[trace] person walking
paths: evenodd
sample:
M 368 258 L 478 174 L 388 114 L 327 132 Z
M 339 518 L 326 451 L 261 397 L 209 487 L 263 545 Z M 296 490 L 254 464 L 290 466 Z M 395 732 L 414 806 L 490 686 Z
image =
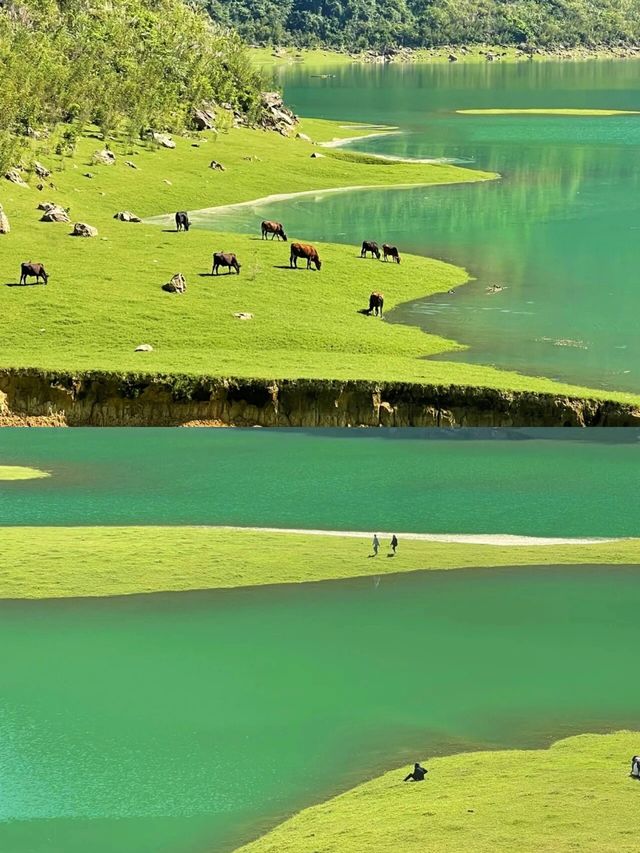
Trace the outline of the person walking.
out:
M 397 547 L 398 546 L 398 542 L 397 535 L 393 534 L 390 545 L 392 551 L 394 556 L 395 556 Z
M 373 548 L 374 556 L 377 556 L 380 545 L 380 543 L 377 534 L 374 534 L 372 544 Z

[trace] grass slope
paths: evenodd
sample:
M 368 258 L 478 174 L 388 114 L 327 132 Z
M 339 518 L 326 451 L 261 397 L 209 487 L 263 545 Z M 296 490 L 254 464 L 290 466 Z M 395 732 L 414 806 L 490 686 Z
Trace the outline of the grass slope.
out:
M 52 174 L 56 189 L 39 192 L 3 181 L 1 201 L 11 223 L 11 233 L 0 238 L 0 368 L 32 367 L 52 370 L 179 373 L 266 378 L 361 379 L 489 386 L 509 390 L 529 390 L 637 402 L 640 398 L 631 394 L 594 391 L 481 366 L 426 361 L 424 357 L 462 347 L 414 328 L 385 323 L 357 314 L 373 289 L 384 291 L 387 308 L 432 293 L 448 290 L 468 280 L 464 270 L 426 258 L 405 256 L 401 266 L 360 259 L 357 247 L 317 244 L 323 261 L 322 273 L 288 269 L 289 246 L 252 237 L 193 230 L 187 234 L 171 233 L 156 225 L 124 223 L 112 219 L 117 210 L 130 210 L 140 216 L 242 202 L 271 194 L 356 185 L 437 184 L 488 179 L 496 176 L 447 165 L 392 163 L 326 149 L 324 158 L 310 159 L 312 144 L 261 131 L 237 129 L 227 134 L 199 136 L 199 148 L 189 139 L 177 139 L 176 150 L 153 149 L 137 144 L 112 144 L 119 158 L 114 166 L 90 166 L 92 153 L 103 145 L 97 138 L 82 138 L 74 159 L 62 161 L 45 146 L 33 153 L 46 165 L 63 169 Z M 70 238 L 70 225 L 39 222 L 38 202 L 51 200 L 71 209 L 72 221 L 87 222 L 100 230 L 97 239 Z M 14 287 L 22 260 L 44 261 L 52 278 L 48 286 Z M 235 251 L 243 265 L 242 276 L 209 277 L 212 251 Z M 362 134 L 362 128 L 309 120 L 303 127 L 320 139 Z M 189 291 L 182 297 L 163 292 L 160 286 L 179 270 L 186 276 Z M 253 312 L 254 320 L 242 323 L 233 317 L 234 312 Z M 132 352 L 142 342 L 153 344 L 154 353 Z M 207 168 L 212 158 L 224 164 L 224 173 Z
M 42 598 L 100 596 L 318 581 L 414 571 L 522 565 L 640 564 L 640 540 L 624 540 L 583 545 L 495 546 L 402 540 L 396 558 L 387 558 L 385 541 L 377 559 L 369 559 L 370 541 L 345 537 L 273 533 L 197 527 L 2 527 L 3 558 L 0 567 L 0 598 Z
M 593 116 L 606 117 L 622 115 L 638 115 L 638 111 L 627 110 L 603 109 L 549 109 L 545 108 L 523 109 L 506 109 L 499 108 L 495 109 L 470 109 L 456 110 L 457 114 L 468 115 L 547 115 L 570 116 Z
M 640 752 L 640 733 L 619 732 L 606 735 L 581 735 L 556 742 L 549 749 L 530 751 L 516 750 L 459 754 L 426 762 L 431 774 L 421 784 L 402 784 L 405 767 L 383 775 L 325 803 L 303 811 L 262 838 L 240 849 L 244 853 L 396 853 L 400 850 L 406 853 L 457 853 L 463 849 L 479 853 L 574 853 L 637 853 L 640 833 L 639 782 L 628 777 L 631 756 Z

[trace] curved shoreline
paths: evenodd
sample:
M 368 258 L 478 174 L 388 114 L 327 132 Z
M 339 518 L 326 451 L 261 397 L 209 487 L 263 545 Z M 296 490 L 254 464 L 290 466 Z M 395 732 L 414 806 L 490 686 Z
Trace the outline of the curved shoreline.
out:
M 541 537 L 512 534 L 439 534 L 400 532 L 395 533 L 401 539 L 416 541 L 486 545 L 501 547 L 576 545 L 585 545 L 624 541 L 627 537 L 599 538 Z M 283 534 L 324 536 L 371 539 L 372 533 L 362 531 L 346 530 L 348 531 L 335 530 L 249 526 L 208 525 L 198 525 L 206 529 L 244 531 Z M 394 532 L 376 531 L 379 537 L 390 538 Z

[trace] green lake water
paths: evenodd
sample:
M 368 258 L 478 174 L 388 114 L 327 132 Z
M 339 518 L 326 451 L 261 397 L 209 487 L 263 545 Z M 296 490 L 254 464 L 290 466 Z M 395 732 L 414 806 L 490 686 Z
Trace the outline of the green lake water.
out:
M 523 116 L 465 116 L 454 113 L 459 109 L 522 108 L 561 108 L 640 109 L 639 63 L 634 61 L 461 65 L 351 66 L 329 69 L 333 79 L 314 79 L 312 69 L 286 68 L 278 75 L 288 101 L 303 115 L 339 120 L 397 125 L 400 134 L 354 143 L 357 150 L 415 158 L 438 158 L 502 174 L 502 180 L 485 184 L 317 195 L 219 214 L 198 225 L 255 233 L 262 218 L 282 220 L 290 233 L 314 240 L 359 244 L 364 238 L 396 244 L 403 251 L 438 257 L 466 267 L 477 280 L 455 292 L 406 304 L 389 314 L 387 320 L 415 325 L 470 346 L 470 350 L 441 358 L 482 363 L 595 387 L 640 392 L 640 337 L 637 333 L 640 292 L 637 281 L 640 238 L 640 116 L 595 117 Z M 486 287 L 497 284 L 506 288 L 500 293 L 487 296 Z
M 0 465 L 14 464 L 40 468 L 52 474 L 46 479 L 0 483 L 0 525 L 178 524 L 220 524 L 288 527 L 448 533 L 508 533 L 538 536 L 638 536 L 640 430 L 306 430 L 45 429 L 32 431 L 0 429 Z
M 0 603 L 0 641 L 3 651 L 0 703 L 0 850 L 13 853 L 221 853 L 258 834 L 296 810 L 398 765 L 398 782 L 411 762 L 439 753 L 482 747 L 540 746 L 571 733 L 639 726 L 636 679 L 640 575 L 637 568 L 473 570 L 285 587 L 133 597 L 129 599 Z M 424 786 L 425 805 L 438 785 L 435 777 Z M 620 755 L 622 784 L 629 756 Z
M 227 853 L 297 811 L 388 769 L 464 749 L 541 746 L 572 733 L 639 727 L 635 681 L 640 575 L 638 567 L 544 567 L 419 573 L 310 584 L 82 600 L 0 601 L 0 852 L 22 853 Z M 235 430 L 0 430 L 0 464 L 23 464 L 50 471 L 49 479 L 0 483 L 0 515 L 3 524 L 129 524 L 222 523 L 369 529 L 375 526 L 419 531 L 510 532 L 537 535 L 638 535 L 638 430 L 303 431 Z M 437 783 L 434 777 L 424 787 L 425 802 Z

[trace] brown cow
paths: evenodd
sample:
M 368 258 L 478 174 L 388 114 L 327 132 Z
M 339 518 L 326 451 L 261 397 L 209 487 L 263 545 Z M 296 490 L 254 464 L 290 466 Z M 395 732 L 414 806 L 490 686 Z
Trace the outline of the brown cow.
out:
M 371 316 L 372 312 L 375 316 L 382 316 L 382 311 L 384 303 L 384 295 L 380 292 L 371 292 L 369 299 L 369 308 L 367 313 Z
M 276 237 L 286 242 L 287 240 L 287 236 L 281 223 L 273 221 L 263 221 L 261 224 L 262 239 L 267 239 L 268 234 L 272 235 L 272 240 Z
M 36 283 L 39 283 L 40 278 L 42 278 L 46 286 L 49 277 L 44 267 L 41 263 L 23 262 L 21 265 L 21 270 L 20 285 L 26 285 L 27 283 L 26 279 L 29 277 L 36 277 Z
M 396 263 L 400 264 L 400 256 L 397 247 L 388 245 L 389 244 L 383 244 L 382 248 L 383 250 L 383 260 L 387 261 L 388 257 L 391 257 Z
M 214 274 L 218 275 L 218 271 L 219 267 L 226 267 L 228 270 L 228 275 L 233 268 L 239 276 L 241 266 L 234 253 L 227 253 L 217 252 L 213 254 L 212 276 Z
M 291 244 L 290 261 L 290 268 L 297 268 L 297 259 L 302 258 L 307 260 L 307 269 L 311 269 L 311 264 L 313 263 L 318 271 L 321 269 L 321 262 L 319 258 L 317 250 L 311 245 L 296 243 Z
M 380 251 L 377 243 L 373 241 L 363 241 L 361 251 L 361 258 L 365 258 L 368 251 L 369 252 L 378 259 L 380 258 Z

